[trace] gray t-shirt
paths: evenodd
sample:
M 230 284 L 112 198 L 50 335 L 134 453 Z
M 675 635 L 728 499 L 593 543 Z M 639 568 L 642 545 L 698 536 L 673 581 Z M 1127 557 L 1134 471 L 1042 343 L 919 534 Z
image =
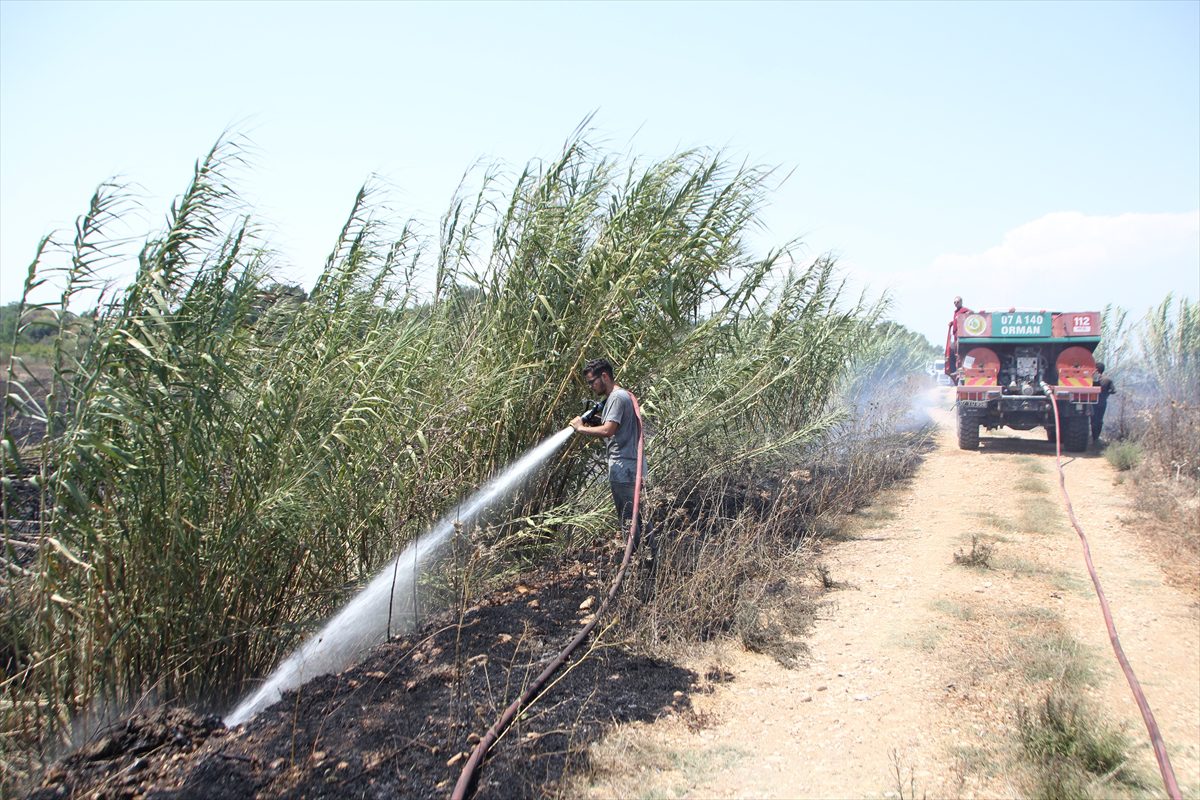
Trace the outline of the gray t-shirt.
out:
M 602 422 L 614 421 L 619 425 L 614 435 L 606 439 L 607 459 L 610 464 L 616 461 L 625 461 L 635 465 L 637 458 L 638 434 L 638 421 L 635 413 L 632 398 L 624 388 L 616 387 L 606 400 L 603 411 Z

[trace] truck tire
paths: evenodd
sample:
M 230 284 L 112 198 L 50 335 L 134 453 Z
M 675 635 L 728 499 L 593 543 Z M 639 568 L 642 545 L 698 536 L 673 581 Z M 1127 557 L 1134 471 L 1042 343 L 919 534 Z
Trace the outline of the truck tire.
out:
M 1046 425 L 1045 429 L 1047 441 L 1051 443 L 1055 443 L 1057 438 L 1056 432 L 1056 428 L 1052 425 Z
M 1084 452 L 1088 448 L 1090 429 L 1088 417 L 1078 416 L 1080 417 L 1070 417 L 1062 420 L 1062 450 L 1070 452 Z
M 957 433 L 959 448 L 965 450 L 977 450 L 979 445 L 979 419 L 960 408 L 957 414 Z

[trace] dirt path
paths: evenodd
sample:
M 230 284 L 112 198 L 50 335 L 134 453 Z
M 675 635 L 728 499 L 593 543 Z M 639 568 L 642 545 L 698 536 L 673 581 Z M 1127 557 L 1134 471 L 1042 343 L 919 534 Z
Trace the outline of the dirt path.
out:
M 1051 687 L 1076 687 L 1101 726 L 1107 724 L 1129 735 L 1129 751 L 1145 781 L 1142 789 L 1102 781 L 1091 785 L 1093 795 L 1164 795 L 1144 727 L 1112 652 L 1075 533 L 1067 521 L 1058 494 L 1053 450 L 1040 433 L 993 432 L 977 453 L 957 450 L 947 396 L 938 412 L 940 442 L 910 484 L 870 508 L 852 537 L 826 554 L 831 575 L 848 587 L 833 593 L 808 641 L 812 653 L 806 666 L 788 671 L 766 657 L 726 652 L 719 666 L 735 678 L 692 700 L 695 714 L 623 728 L 592 750 L 596 767 L 586 782 L 594 797 L 1028 797 L 1032 776 L 1018 740 L 1018 706 L 1036 708 Z M 1091 453 L 1066 466 L 1068 490 L 1085 531 L 1124 646 L 1158 719 L 1185 796 L 1200 797 L 1200 611 L 1194 597 L 1166 585 L 1154 559 L 1124 522 L 1131 513 L 1112 466 Z M 992 548 L 987 568 L 955 564 L 954 553 L 970 553 L 973 535 Z

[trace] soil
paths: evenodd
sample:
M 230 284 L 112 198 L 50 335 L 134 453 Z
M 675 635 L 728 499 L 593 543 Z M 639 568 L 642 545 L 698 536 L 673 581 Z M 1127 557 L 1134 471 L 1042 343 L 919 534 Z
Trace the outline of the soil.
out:
M 598 646 L 572 665 L 494 747 L 479 781 L 477 797 L 1004 797 L 1030 794 L 1015 742 L 1017 709 L 1074 673 L 1100 721 L 1127 732 L 1137 767 L 1146 778 L 1140 793 L 1162 795 L 1144 727 L 1109 645 L 1075 533 L 1060 508 L 1053 450 L 1041 433 L 992 432 L 977 452 L 959 451 L 944 394 L 938 447 L 905 485 L 880 497 L 822 557 L 837 585 L 807 637 L 808 656 L 791 669 L 768 657 L 728 646 L 705 649 L 682 666 L 631 654 L 618 646 Z M 448 797 L 476 738 L 580 628 L 611 580 L 614 554 L 597 550 L 489 598 L 457 618 L 443 617 L 413 636 L 387 642 L 351 671 L 314 680 L 238 729 L 179 707 L 124 719 L 49 770 L 31 798 Z M 1160 554 L 1148 550 L 1131 525 L 1130 503 L 1105 459 L 1090 453 L 1065 460 L 1068 489 L 1088 539 L 1126 651 L 1153 707 L 1186 796 L 1200 796 L 1200 609 L 1196 593 L 1164 582 Z M 974 548 L 992 547 L 986 567 L 955 563 Z
M 937 447 L 906 486 L 879 499 L 843 541 L 825 554 L 831 576 L 845 585 L 823 609 L 808 639 L 808 663 L 792 671 L 767 658 L 739 650 L 707 653 L 695 664 L 717 663 L 733 677 L 710 695 L 692 698 L 695 714 L 711 723 L 701 731 L 672 719 L 620 726 L 592 749 L 588 772 L 576 777 L 573 794 L 592 797 L 809 798 L 1024 797 L 1034 793 L 1028 761 L 1018 745 L 1017 708 L 1036 706 L 1050 689 L 1077 681 L 1097 724 L 1125 732 L 1140 786 L 1097 780 L 1089 789 L 1097 797 L 1165 795 L 1143 722 L 1112 651 L 1077 536 L 1061 507 L 1054 449 L 1041 432 L 986 431 L 978 452 L 958 450 L 947 391 L 934 414 L 941 430 Z M 1111 465 L 1094 451 L 1064 459 L 1067 488 L 1085 533 L 1123 645 L 1157 718 L 1185 798 L 1200 795 L 1200 587 L 1174 588 L 1164 579 L 1162 554 L 1150 550 L 1133 527 L 1132 502 Z M 988 566 L 969 567 L 954 561 L 969 554 L 974 544 L 993 547 Z

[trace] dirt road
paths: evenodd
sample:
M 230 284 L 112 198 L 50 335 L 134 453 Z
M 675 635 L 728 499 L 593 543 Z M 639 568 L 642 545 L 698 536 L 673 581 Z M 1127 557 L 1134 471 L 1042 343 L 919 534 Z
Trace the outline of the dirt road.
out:
M 739 651 L 704 657 L 734 678 L 693 699 L 695 714 L 621 728 L 592 750 L 596 765 L 584 788 L 591 796 L 833 798 L 884 797 L 1015 797 L 1033 794 L 1035 776 L 1019 741 L 1018 707 L 1038 709 L 1051 688 L 1074 690 L 1089 710 L 1089 727 L 1109 726 L 1128 734 L 1130 759 L 1144 780 L 1139 789 L 1109 776 L 1091 780 L 1090 792 L 1099 796 L 1164 796 L 1142 721 L 1112 652 L 1076 534 L 1066 519 L 1058 493 L 1054 453 L 1041 432 L 993 432 L 977 453 L 957 450 L 948 394 L 935 413 L 941 428 L 938 445 L 911 482 L 866 510 L 858 527 L 825 556 L 833 578 L 846 584 L 820 612 L 807 664 L 789 671 L 766 657 Z M 1129 500 L 1109 462 L 1092 453 L 1066 462 L 1067 484 L 1115 617 L 1122 643 L 1155 712 L 1185 796 L 1200 797 L 1200 612 L 1194 595 L 1170 587 L 1130 524 Z M 955 554 L 971 555 L 973 540 L 978 567 L 956 563 Z

